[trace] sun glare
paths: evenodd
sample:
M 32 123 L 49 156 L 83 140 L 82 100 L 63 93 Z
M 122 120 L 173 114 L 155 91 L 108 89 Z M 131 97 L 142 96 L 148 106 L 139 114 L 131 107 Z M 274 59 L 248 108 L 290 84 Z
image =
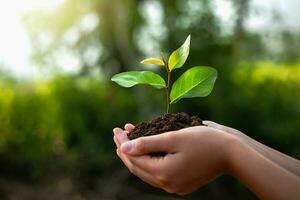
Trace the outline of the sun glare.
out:
M 14 7 L 20 7 L 20 9 L 26 12 L 27 11 L 35 9 L 50 9 L 54 8 L 62 3 L 65 0 L 13 0 L 9 2 L 15 2 L 13 3 L 17 6 Z
M 9 0 L 1 2 L 0 11 L 0 71 L 6 71 L 17 77 L 21 78 L 25 77 L 30 78 L 41 77 L 41 69 L 34 67 L 30 60 L 31 54 L 31 48 L 29 39 L 24 24 L 22 23 L 22 19 L 25 14 L 33 10 L 45 10 L 50 11 L 65 2 L 65 0 Z M 258 30 L 275 26 L 271 20 L 271 11 L 276 10 L 280 13 L 283 22 L 280 26 L 286 25 L 293 28 L 293 30 L 299 30 L 300 26 L 298 20 L 299 13 L 297 9 L 299 4 L 299 0 L 287 0 L 282 3 L 284 1 L 278 0 L 266 0 L 262 1 L 258 0 L 252 0 L 251 6 L 258 7 L 264 11 L 263 14 L 258 15 L 251 13 L 245 24 L 249 30 Z M 234 25 L 234 10 L 229 1 L 221 0 L 213 0 L 215 12 L 220 19 L 222 31 L 228 32 L 230 33 Z M 81 25 L 86 29 L 91 29 L 95 26 L 88 23 L 93 20 L 93 15 L 89 15 L 83 19 Z M 160 22 L 159 18 L 164 17 L 162 13 L 156 13 L 156 15 L 150 16 L 151 21 Z M 155 4 L 153 4 L 154 8 L 150 11 L 150 15 L 156 9 Z M 154 28 L 157 28 L 157 24 L 155 24 Z M 60 59 L 64 62 L 63 58 Z M 149 14 L 146 11 L 145 14 Z
M 31 10 L 44 9 L 48 10 L 54 8 L 63 2 L 63 0 L 11 0 L 2 2 L 0 9 L 0 70 L 8 71 L 12 73 L 17 76 L 27 75 L 30 76 L 35 74 L 35 69 L 31 66 L 29 62 L 30 58 L 30 44 L 26 32 L 24 25 L 22 23 L 22 18 L 25 14 Z

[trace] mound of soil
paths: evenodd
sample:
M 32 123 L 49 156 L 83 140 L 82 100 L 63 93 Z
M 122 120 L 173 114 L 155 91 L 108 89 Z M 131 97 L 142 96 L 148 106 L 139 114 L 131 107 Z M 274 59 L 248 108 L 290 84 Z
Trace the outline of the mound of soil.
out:
M 130 140 L 143 136 L 147 136 L 154 135 L 170 131 L 173 131 L 188 127 L 195 126 L 203 125 L 202 121 L 199 117 L 195 116 L 190 116 L 186 113 L 183 112 L 179 113 L 173 113 L 165 114 L 150 121 L 146 122 L 142 122 L 137 124 L 132 132 L 130 133 L 129 138 Z

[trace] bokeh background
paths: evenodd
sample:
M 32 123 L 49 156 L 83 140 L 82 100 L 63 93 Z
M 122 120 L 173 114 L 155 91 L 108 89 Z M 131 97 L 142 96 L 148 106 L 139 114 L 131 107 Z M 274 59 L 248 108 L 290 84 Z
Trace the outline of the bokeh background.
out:
M 237 180 L 227 176 L 222 177 L 186 197 L 179 197 L 151 187 L 130 174 L 115 155 L 115 147 L 112 140 L 112 128 L 128 122 L 136 123 L 150 119 L 165 112 L 164 93 L 143 85 L 128 89 L 123 89 L 109 80 L 112 75 L 122 71 L 148 69 L 164 74 L 159 68 L 151 66 L 141 66 L 139 62 L 142 58 L 159 56 L 161 52 L 169 52 L 176 49 L 184 40 L 188 34 L 192 35 L 190 55 L 184 68 L 177 70 L 175 77 L 191 66 L 200 65 L 214 66 L 220 72 L 215 89 L 209 97 L 182 100 L 172 107 L 172 112 L 183 111 L 236 128 L 263 143 L 299 159 L 300 153 L 300 29 L 299 15 L 300 2 L 296 0 L 115 0 L 13 0 L 2 2 L 0 9 L 0 199 L 19 200 L 47 199 L 81 200 L 90 199 L 113 200 L 141 199 L 145 200 L 196 199 L 258 199 Z

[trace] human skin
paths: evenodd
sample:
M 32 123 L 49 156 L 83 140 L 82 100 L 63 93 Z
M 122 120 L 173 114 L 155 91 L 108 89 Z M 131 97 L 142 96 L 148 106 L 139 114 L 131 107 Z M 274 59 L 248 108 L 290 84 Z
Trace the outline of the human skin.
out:
M 241 181 L 261 199 L 300 199 L 300 192 L 299 161 L 263 145 L 257 142 L 234 129 L 217 124 L 213 122 L 207 122 L 207 126 L 198 126 L 165 133 L 159 135 L 143 137 L 129 141 L 127 134 L 130 134 L 134 126 L 130 124 L 125 125 L 124 130 L 117 128 L 114 129 L 114 140 L 117 146 L 117 154 L 132 173 L 151 185 L 164 189 L 168 192 L 183 195 L 187 194 L 195 190 L 221 175 L 225 174 L 229 174 L 235 177 Z M 162 157 L 155 157 L 148 155 L 154 152 L 167 152 L 166 156 Z
M 203 121 L 204 124 L 212 128 L 213 128 L 224 131 L 228 133 L 236 136 L 240 139 L 246 144 L 250 146 L 255 150 L 265 157 L 269 159 L 280 166 L 284 168 L 290 172 L 298 176 L 300 176 L 300 161 L 269 147 L 251 138 L 245 134 L 237 130 L 217 123 L 210 121 Z M 135 127 L 131 124 L 127 124 L 127 129 L 129 126 L 129 130 L 131 130 Z

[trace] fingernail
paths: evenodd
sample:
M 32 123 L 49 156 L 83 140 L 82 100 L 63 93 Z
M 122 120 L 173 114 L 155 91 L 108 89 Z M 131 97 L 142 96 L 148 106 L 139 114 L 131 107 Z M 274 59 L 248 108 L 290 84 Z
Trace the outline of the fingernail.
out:
M 125 153 L 126 153 L 130 152 L 133 146 L 133 142 L 131 141 L 130 141 L 123 143 L 121 146 L 121 150 Z

